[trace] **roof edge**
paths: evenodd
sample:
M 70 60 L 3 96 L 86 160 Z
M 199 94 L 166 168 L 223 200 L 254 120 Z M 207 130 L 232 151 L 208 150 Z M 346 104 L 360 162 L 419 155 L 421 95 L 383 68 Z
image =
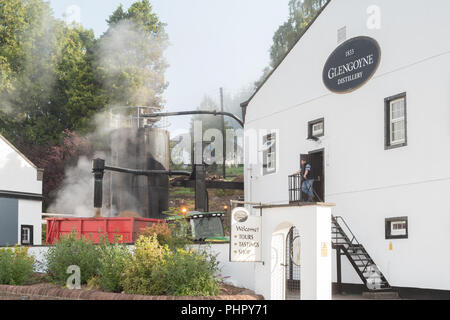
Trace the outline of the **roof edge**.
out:
M 308 25 L 304 31 L 303 31 L 295 42 L 278 63 L 266 77 L 260 85 L 256 88 L 255 92 L 251 95 L 249 99 L 244 102 L 241 103 L 241 107 L 248 107 L 248 106 L 251 101 L 266 83 L 273 74 L 284 61 L 286 58 L 297 45 L 306 33 L 319 17 L 332 1 L 333 0 L 328 0 L 326 4 L 319 10 L 317 14 L 314 18 Z
M 2 135 L 0 133 L 0 139 L 1 139 L 15 151 L 28 163 L 34 168 L 34 169 L 43 171 L 43 169 L 39 168 L 30 160 L 17 148 L 7 139 Z

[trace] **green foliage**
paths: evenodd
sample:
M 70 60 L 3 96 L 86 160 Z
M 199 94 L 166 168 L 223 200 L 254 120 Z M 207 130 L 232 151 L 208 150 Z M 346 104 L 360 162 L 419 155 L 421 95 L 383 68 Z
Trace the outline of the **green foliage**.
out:
M 154 279 L 161 284 L 154 286 L 164 288 L 163 294 L 174 296 L 211 296 L 218 295 L 220 291 L 220 282 L 216 275 L 219 270 L 216 257 L 210 255 L 204 251 L 200 252 L 192 250 L 188 250 L 178 249 L 176 252 L 167 254 L 165 258 L 165 264 L 156 265 L 153 275 Z
M 170 192 L 170 196 L 192 196 L 190 197 L 195 196 L 195 190 L 192 188 L 179 187 L 175 188 L 171 188 Z
M 45 256 L 47 263 L 47 272 L 54 283 L 61 285 L 65 285 L 69 275 L 66 273 L 69 266 L 74 265 L 80 267 L 81 275 L 81 283 L 86 284 L 88 280 L 97 275 L 100 264 L 100 257 L 98 248 L 89 240 L 84 237 L 79 237 L 74 233 L 63 236 L 54 246 L 50 247 Z
M 220 279 L 215 276 L 219 269 L 216 257 L 204 252 L 200 252 L 192 250 L 180 249 L 173 251 L 169 250 L 168 246 L 162 246 L 158 243 L 156 233 L 152 236 L 141 236 L 136 243 L 134 257 L 127 263 L 123 280 L 123 286 L 126 293 L 132 294 L 155 295 L 194 296 L 205 296 L 218 295 L 220 288 Z
M 41 240 L 42 244 L 46 244 L 47 227 L 47 225 L 46 224 L 42 224 L 41 227 L 42 227 Z
M 62 134 L 65 130 L 77 130 L 81 132 L 88 130 L 92 116 L 104 107 L 105 99 L 96 80 L 93 65 L 93 47 L 95 43 L 94 34 L 79 27 L 73 28 L 54 18 L 49 4 L 41 0 L 6 0 L 0 7 L 0 101 L 2 132 L 15 144 L 18 139 L 33 144 L 42 144 L 48 142 L 59 142 Z
M 165 25 L 161 22 L 156 14 L 152 12 L 152 6 L 148 0 L 142 0 L 134 3 L 131 6 L 127 11 L 124 11 L 123 6 L 124 5 L 120 5 L 116 11 L 111 15 L 107 21 L 109 25 L 113 25 L 125 20 L 133 21 L 134 23 L 143 28 L 146 33 L 157 33 L 163 30 Z
M 3 0 L 0 4 L 0 133 L 17 146 L 32 160 L 41 159 L 45 163 L 51 162 L 52 152 L 47 152 L 50 147 L 64 145 L 67 132 L 90 137 L 95 128 L 95 116 L 104 111 L 108 105 L 146 105 L 159 108 L 163 106 L 162 96 L 167 84 L 164 79 L 164 73 L 167 67 L 164 57 L 164 51 L 167 46 L 167 36 L 164 30 L 164 25 L 153 11 L 149 1 L 137 1 L 125 12 L 121 6 L 111 17 L 108 30 L 100 39 L 96 39 L 92 30 L 87 30 L 76 24 L 68 25 L 54 17 L 48 1 L 42 0 Z M 62 176 L 66 162 L 54 167 L 46 168 L 45 180 L 45 203 L 48 204 L 50 196 L 61 185 L 59 179 L 49 182 L 47 177 Z M 30 151 L 39 151 L 38 157 L 33 157 Z M 98 140 L 92 143 L 101 144 Z
M 289 0 L 289 16 L 287 21 L 278 28 L 273 37 L 273 43 L 270 52 L 270 67 L 265 68 L 262 77 L 254 84 L 257 86 L 261 85 L 264 80 L 267 76 L 281 61 L 287 53 L 295 44 L 300 36 L 307 28 L 319 12 L 326 4 L 329 0 Z
M 98 62 L 98 73 L 101 81 L 102 89 L 108 94 L 108 104 L 115 106 L 145 106 L 157 108 L 163 108 L 163 100 L 162 95 L 167 86 L 164 76 L 167 65 L 163 53 L 167 46 L 167 35 L 164 29 L 164 24 L 160 22 L 156 14 L 152 12 L 152 8 L 148 0 L 136 1 L 126 12 L 121 5 L 108 19 L 109 29 L 99 40 L 97 52 Z
M 0 284 L 11 285 L 23 285 L 27 284 L 32 280 L 34 268 L 35 261 L 34 257 L 28 255 L 28 248 L 16 246 L 15 248 L 0 249 Z
M 157 223 L 150 226 L 146 228 L 141 231 L 140 235 L 147 237 L 150 237 L 156 235 L 159 244 L 163 246 L 168 246 L 169 249 L 173 251 L 180 248 L 185 248 L 190 242 L 187 238 L 186 230 L 188 230 L 188 228 L 182 224 L 186 221 L 177 221 L 177 223 L 171 223 L 173 224 L 165 223 Z
M 328 1 L 326 0 L 290 0 L 289 5 L 289 16 L 288 21 L 279 27 L 273 38 L 273 44 L 271 48 L 271 67 L 274 68 L 291 48 L 315 17 L 320 10 Z
M 163 247 L 158 243 L 156 234 L 150 237 L 140 236 L 135 245 L 134 256 L 127 262 L 124 272 L 122 284 L 125 292 L 131 294 L 158 295 L 164 292 L 165 285 L 155 279 L 153 271 L 157 265 L 163 265 L 165 262 L 165 258 L 169 251 L 167 246 Z
M 119 293 L 123 291 L 122 283 L 122 278 L 124 274 L 124 270 L 127 263 L 131 258 L 132 254 L 128 248 L 124 245 L 116 243 L 114 244 L 105 243 L 99 247 L 100 255 L 100 262 L 98 272 L 98 276 L 90 280 L 92 286 L 96 283 L 98 286 L 106 291 Z

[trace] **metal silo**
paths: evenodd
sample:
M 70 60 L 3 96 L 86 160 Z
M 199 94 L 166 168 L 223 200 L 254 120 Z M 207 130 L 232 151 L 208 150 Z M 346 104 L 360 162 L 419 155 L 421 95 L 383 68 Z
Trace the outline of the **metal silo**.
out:
M 111 151 L 110 164 L 113 166 L 142 170 L 169 170 L 169 134 L 167 130 L 155 128 L 146 127 L 144 128 L 124 128 L 115 130 L 111 134 Z M 121 173 L 111 173 L 110 179 L 109 194 L 105 199 L 107 206 L 111 206 L 117 214 L 124 211 L 130 211 L 135 212 L 146 218 L 163 218 L 162 212 L 168 209 L 168 199 L 169 177 L 165 175 L 137 176 L 136 175 Z

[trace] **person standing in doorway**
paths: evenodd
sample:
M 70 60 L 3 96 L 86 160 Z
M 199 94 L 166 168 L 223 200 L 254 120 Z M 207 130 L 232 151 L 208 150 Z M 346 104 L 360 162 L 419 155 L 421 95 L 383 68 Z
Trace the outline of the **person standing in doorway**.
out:
M 296 173 L 300 174 L 302 178 L 302 182 L 301 191 L 305 194 L 307 195 L 307 200 L 308 202 L 312 202 L 314 201 L 314 197 L 313 188 L 314 181 L 312 173 L 312 168 L 310 164 L 304 159 L 301 159 L 301 170 Z

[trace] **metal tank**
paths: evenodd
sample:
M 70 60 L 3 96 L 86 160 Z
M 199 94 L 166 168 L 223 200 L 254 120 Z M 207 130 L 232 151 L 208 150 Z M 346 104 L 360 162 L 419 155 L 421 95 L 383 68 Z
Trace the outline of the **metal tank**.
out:
M 105 206 L 110 208 L 117 216 L 120 212 L 129 211 L 135 212 L 145 218 L 164 218 L 162 212 L 168 210 L 169 176 L 165 175 L 138 176 L 130 174 L 110 172 L 108 185 L 105 189 L 106 193 L 105 198 Z M 124 128 L 118 129 L 112 132 L 110 137 L 111 149 L 111 155 L 108 164 L 119 167 L 143 170 L 169 170 L 169 132 L 163 129 L 146 127 L 144 128 Z

